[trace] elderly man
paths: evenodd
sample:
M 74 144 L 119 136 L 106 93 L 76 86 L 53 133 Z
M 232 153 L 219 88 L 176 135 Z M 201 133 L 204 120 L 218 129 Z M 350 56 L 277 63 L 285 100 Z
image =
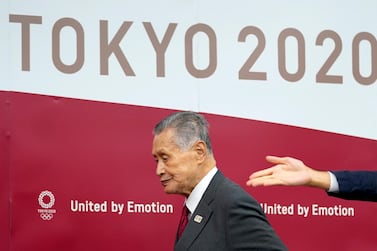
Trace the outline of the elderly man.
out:
M 157 165 L 156 171 L 165 192 L 169 194 L 182 194 L 185 198 L 185 209 L 178 228 L 175 245 L 175 251 L 191 250 L 196 251 L 203 251 L 208 250 L 212 251 L 251 250 L 288 250 L 269 223 L 258 202 L 239 186 L 224 176 L 216 165 L 208 130 L 208 123 L 202 115 L 194 112 L 177 112 L 164 119 L 155 126 L 152 153 Z M 230 154 L 237 155 L 236 151 Z M 185 222 L 188 217 L 187 227 Z

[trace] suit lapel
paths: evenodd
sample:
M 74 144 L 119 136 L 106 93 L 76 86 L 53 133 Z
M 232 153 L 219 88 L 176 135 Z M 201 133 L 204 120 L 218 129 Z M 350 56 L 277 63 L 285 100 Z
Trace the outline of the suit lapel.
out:
M 219 170 L 210 183 L 205 192 L 196 209 L 192 215 L 187 226 L 182 235 L 180 239 L 176 242 L 175 249 L 176 251 L 181 250 L 187 250 L 200 233 L 201 233 L 210 219 L 213 212 L 213 209 L 211 205 L 216 193 L 217 187 L 220 182 L 224 177 Z
M 204 208 L 192 215 L 188 224 L 186 228 L 181 237 L 176 244 L 175 250 L 186 250 L 190 247 L 192 243 L 204 228 L 212 214 L 212 209 L 208 207 Z

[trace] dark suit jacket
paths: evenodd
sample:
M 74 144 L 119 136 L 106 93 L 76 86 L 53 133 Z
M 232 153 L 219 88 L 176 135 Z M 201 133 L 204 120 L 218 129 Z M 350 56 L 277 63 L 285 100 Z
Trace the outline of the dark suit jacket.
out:
M 377 201 L 377 171 L 332 171 L 336 177 L 339 184 L 339 193 L 328 193 L 329 195 L 341 198 L 350 200 Z
M 217 251 L 248 250 L 256 250 L 260 251 L 265 250 L 288 250 L 286 248 L 269 223 L 258 202 L 239 186 L 225 177 L 219 170 L 213 178 L 198 205 L 196 210 L 192 213 L 190 220 L 181 237 L 175 244 L 174 251 L 184 251 L 188 250 L 195 251 Z

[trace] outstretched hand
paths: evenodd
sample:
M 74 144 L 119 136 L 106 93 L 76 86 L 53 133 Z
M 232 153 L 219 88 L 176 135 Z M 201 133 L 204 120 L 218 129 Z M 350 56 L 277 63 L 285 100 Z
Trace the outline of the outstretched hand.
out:
M 279 185 L 292 186 L 309 185 L 311 181 L 311 173 L 312 169 L 304 164 L 302 161 L 291 157 L 285 157 L 267 156 L 266 160 L 275 166 L 255 172 L 250 175 L 248 180 L 246 184 L 249 186 L 270 186 Z

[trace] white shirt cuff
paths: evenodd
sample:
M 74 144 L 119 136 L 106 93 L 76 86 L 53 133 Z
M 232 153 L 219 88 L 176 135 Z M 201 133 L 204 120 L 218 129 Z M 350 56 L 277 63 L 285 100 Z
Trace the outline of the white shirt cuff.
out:
M 330 176 L 330 186 L 328 192 L 332 192 L 336 193 L 339 192 L 339 185 L 336 177 L 332 172 L 328 172 Z

